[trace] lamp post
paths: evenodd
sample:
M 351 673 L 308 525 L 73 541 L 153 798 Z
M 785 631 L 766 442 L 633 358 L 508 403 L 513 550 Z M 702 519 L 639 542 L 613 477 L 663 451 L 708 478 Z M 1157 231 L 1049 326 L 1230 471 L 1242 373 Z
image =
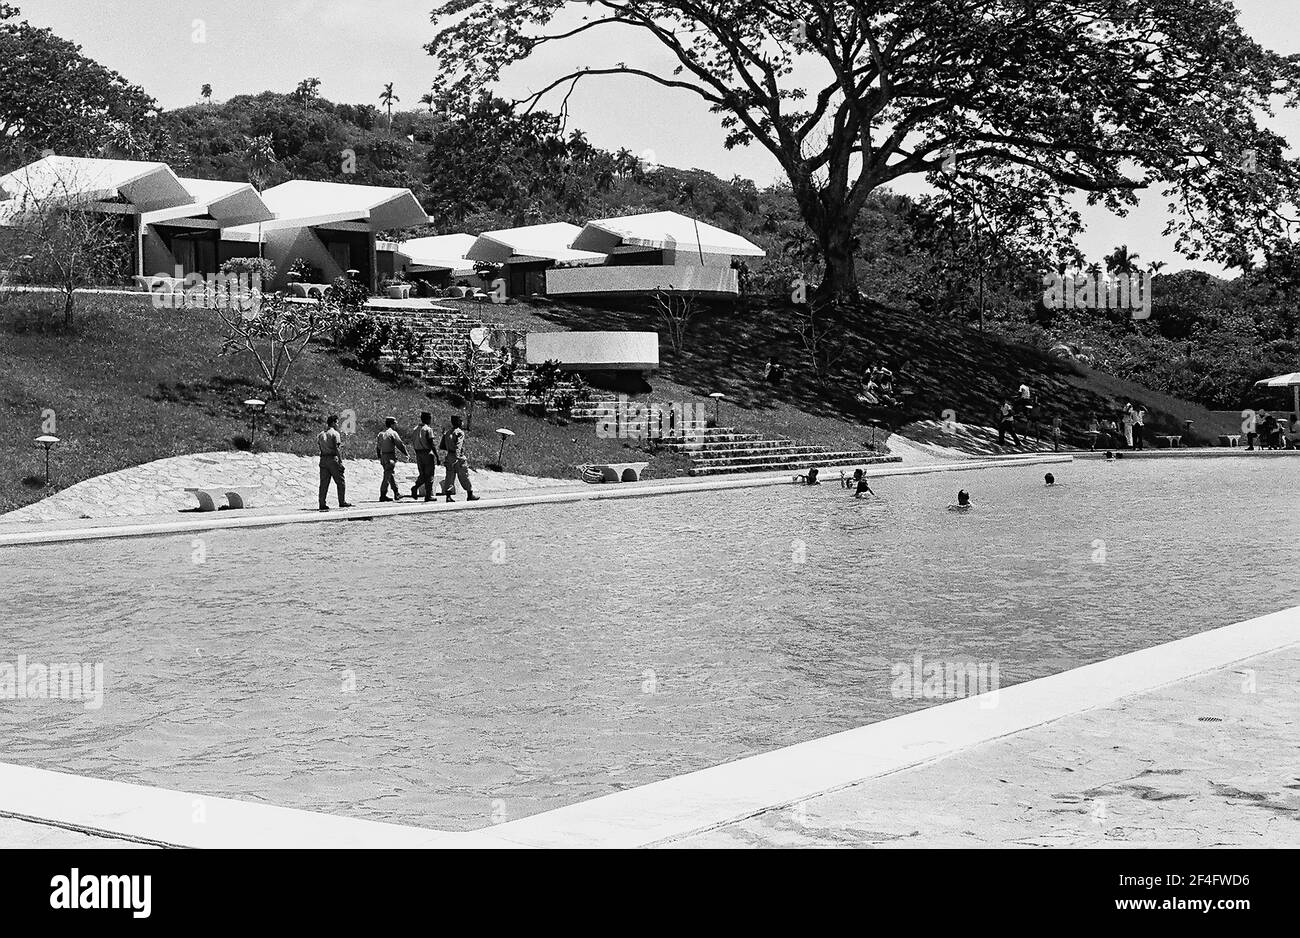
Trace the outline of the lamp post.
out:
M 501 441 L 499 449 L 497 464 L 504 470 L 502 459 L 504 447 L 509 438 L 515 435 L 512 430 L 505 428 L 499 428 L 495 431 L 500 435 Z
M 255 451 L 256 437 L 258 423 L 258 417 L 265 412 L 266 402 L 259 399 L 248 399 L 243 402 L 250 412 L 252 429 L 252 437 L 250 443 L 250 451 Z
M 714 401 L 715 405 L 715 427 L 720 426 L 720 402 L 724 395 L 722 392 L 714 392 L 709 395 Z
M 44 447 L 45 455 L 45 484 L 47 488 L 50 484 L 50 470 L 49 463 L 51 446 L 61 441 L 57 437 L 50 435 L 44 435 L 36 438 L 35 442 Z

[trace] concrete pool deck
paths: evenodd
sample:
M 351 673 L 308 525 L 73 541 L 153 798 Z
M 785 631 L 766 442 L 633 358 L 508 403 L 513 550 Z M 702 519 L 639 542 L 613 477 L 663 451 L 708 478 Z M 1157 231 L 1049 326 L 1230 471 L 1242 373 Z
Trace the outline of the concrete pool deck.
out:
M 406 501 L 399 503 L 358 502 L 353 508 L 318 512 L 313 505 L 212 512 L 184 512 L 148 517 L 53 521 L 0 521 L 0 547 L 49 544 L 77 541 L 203 532 L 212 530 L 365 520 L 382 517 L 415 515 L 615 498 L 626 498 L 790 484 L 792 472 L 745 474 L 728 478 L 649 480 L 632 483 L 555 485 L 515 494 L 485 495 L 475 502 L 466 502 L 461 494 L 453 504 L 437 500 L 430 503 Z M 868 478 L 961 471 L 1073 461 L 1069 454 L 1034 454 L 993 457 L 921 465 L 879 464 L 863 468 Z M 838 485 L 838 477 L 827 476 L 827 485 Z
M 333 816 L 0 764 L 0 847 L 119 845 L 356 847 L 937 846 L 1300 846 L 1300 681 L 1300 606 L 986 694 L 943 704 L 837 734 L 476 831 L 453 833 Z

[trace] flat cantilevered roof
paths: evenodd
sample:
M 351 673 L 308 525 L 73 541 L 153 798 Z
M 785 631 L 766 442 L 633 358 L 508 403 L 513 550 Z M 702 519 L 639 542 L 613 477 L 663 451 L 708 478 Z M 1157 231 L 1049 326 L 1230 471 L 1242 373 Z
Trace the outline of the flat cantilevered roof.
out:
M 364 222 L 374 231 L 429 224 L 428 215 L 409 189 L 381 187 L 302 180 L 292 180 L 265 191 L 260 195 L 275 218 L 260 224 L 261 230 L 310 227 L 349 222 Z M 258 236 L 258 224 L 229 229 L 235 239 L 255 240 Z
M 81 203 L 104 202 L 122 203 L 140 213 L 170 208 L 191 203 L 192 197 L 169 167 L 164 163 L 51 155 L 0 177 L 0 187 L 6 199 L 16 203 L 37 204 L 48 201 Z
M 760 257 L 766 255 L 764 250 L 741 236 L 709 224 L 672 211 L 665 211 L 589 221 L 572 242 L 572 248 L 610 253 L 621 247 L 635 247 L 653 250 L 675 249 L 684 251 L 697 250 L 709 254 Z
M 256 189 L 247 183 L 181 178 L 180 181 L 191 197 L 191 204 L 148 213 L 143 217 L 146 225 L 206 216 L 212 217 L 222 228 L 268 221 L 275 217 Z
M 466 254 L 471 260 L 501 263 L 511 260 L 551 260 L 561 264 L 574 265 L 603 264 L 607 258 L 605 253 L 583 250 L 576 250 L 571 247 L 574 239 L 582 230 L 579 226 L 564 222 L 557 222 L 481 233 Z

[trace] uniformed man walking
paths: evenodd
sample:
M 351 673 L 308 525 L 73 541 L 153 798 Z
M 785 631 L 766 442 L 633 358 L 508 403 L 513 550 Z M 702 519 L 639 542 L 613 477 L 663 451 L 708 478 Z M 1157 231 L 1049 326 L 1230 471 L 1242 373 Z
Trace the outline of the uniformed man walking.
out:
M 378 434 L 376 442 L 377 455 L 383 469 L 383 475 L 379 501 L 386 502 L 395 500 L 400 501 L 402 496 L 393 474 L 397 461 L 397 453 L 399 449 L 403 457 L 409 456 L 407 448 L 395 428 L 396 417 L 385 417 L 385 429 Z M 386 495 L 390 485 L 393 493 L 392 499 Z
M 457 477 L 467 492 L 467 502 L 480 499 L 472 493 L 472 484 L 468 472 L 468 464 L 465 448 L 466 434 L 462 426 L 462 417 L 454 414 L 451 418 L 451 429 L 444 433 L 440 448 L 446 451 L 445 464 L 446 470 L 443 488 L 447 503 L 454 501 L 455 486 Z
M 329 415 L 326 421 L 326 427 L 316 438 L 320 453 L 319 511 L 329 510 L 326 500 L 331 480 L 335 484 L 340 508 L 352 507 L 345 499 L 345 490 L 344 467 L 341 452 L 342 437 L 337 428 L 337 415 Z
M 414 434 L 413 445 L 419 475 L 411 492 L 411 499 L 417 498 L 421 487 L 425 488 L 425 502 L 432 501 L 437 469 L 437 459 L 435 451 L 436 440 L 431 425 L 432 416 L 430 412 L 421 412 L 420 423 Z

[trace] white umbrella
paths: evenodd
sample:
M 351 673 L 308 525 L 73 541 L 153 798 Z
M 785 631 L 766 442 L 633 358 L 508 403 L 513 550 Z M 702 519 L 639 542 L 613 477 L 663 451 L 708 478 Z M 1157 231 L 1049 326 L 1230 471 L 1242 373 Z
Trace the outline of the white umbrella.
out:
M 1264 386 L 1281 388 L 1290 386 L 1293 390 L 1293 412 L 1300 416 L 1300 372 L 1294 372 L 1256 381 L 1256 386 Z

